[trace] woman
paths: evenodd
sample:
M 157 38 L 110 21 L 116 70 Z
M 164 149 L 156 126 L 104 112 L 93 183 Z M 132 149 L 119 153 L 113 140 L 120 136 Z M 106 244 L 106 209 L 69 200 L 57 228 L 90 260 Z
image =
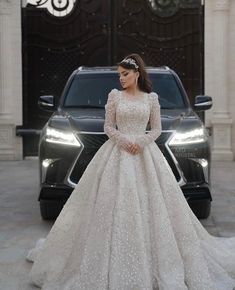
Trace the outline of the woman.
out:
M 154 289 L 165 290 L 232 290 L 235 286 L 235 238 L 221 238 L 211 236 L 202 226 L 189 207 L 175 178 L 165 158 L 154 141 L 161 133 L 160 107 L 157 94 L 152 92 L 143 61 L 138 54 L 130 54 L 118 64 L 118 70 L 123 90 L 114 89 L 109 93 L 106 108 L 104 129 L 109 138 L 100 148 L 86 169 L 82 177 L 64 207 L 45 240 L 41 239 L 35 248 L 29 252 L 27 259 L 35 262 L 30 273 L 32 282 L 45 290 L 102 290 L 106 289 L 119 290 L 150 290 Z M 145 134 L 146 125 L 150 119 L 151 131 Z

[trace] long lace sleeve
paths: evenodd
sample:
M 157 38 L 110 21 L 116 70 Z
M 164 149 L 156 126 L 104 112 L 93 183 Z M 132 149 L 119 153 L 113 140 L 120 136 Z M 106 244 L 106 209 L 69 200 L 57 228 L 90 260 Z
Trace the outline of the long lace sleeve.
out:
M 105 114 L 104 131 L 107 136 L 119 146 L 122 147 L 126 147 L 129 143 L 129 141 L 126 135 L 121 133 L 117 128 L 116 130 L 116 107 L 117 95 L 118 91 L 117 89 L 113 89 L 108 95 L 108 99 L 106 104 L 105 107 Z
M 154 141 L 161 135 L 162 127 L 161 123 L 160 106 L 158 99 L 158 95 L 154 92 L 152 92 L 149 94 L 151 106 L 150 115 L 150 125 L 151 129 L 148 133 L 141 136 L 137 137 L 136 142 L 137 143 L 143 148 L 148 144 Z

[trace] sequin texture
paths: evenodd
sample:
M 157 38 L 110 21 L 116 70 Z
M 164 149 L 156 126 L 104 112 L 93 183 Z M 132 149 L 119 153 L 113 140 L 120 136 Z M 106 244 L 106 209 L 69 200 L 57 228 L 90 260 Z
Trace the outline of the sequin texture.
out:
M 195 290 L 232 290 L 235 286 L 235 238 L 226 238 L 214 237 L 207 232 L 193 213 L 188 205 L 169 165 L 154 140 L 161 134 L 161 129 L 160 107 L 157 94 L 153 92 L 134 99 L 127 99 L 118 89 L 113 89 L 109 94 L 106 109 L 104 129 L 109 138 L 100 148 L 89 164 L 80 180 L 51 229 L 46 239 L 40 241 L 28 254 L 27 259 L 34 262 L 30 275 L 30 280 L 44 290 Z M 137 142 L 143 149 L 141 153 L 133 155 L 124 150 L 129 142 Z M 150 118 L 151 129 L 146 135 L 145 128 Z

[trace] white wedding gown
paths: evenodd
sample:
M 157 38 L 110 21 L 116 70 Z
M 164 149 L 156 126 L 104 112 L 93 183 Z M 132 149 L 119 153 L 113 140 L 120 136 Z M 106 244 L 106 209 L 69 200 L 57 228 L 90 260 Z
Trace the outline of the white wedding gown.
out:
M 235 286 L 235 238 L 214 237 L 206 231 L 191 210 L 165 158 L 154 141 L 161 133 L 160 107 L 156 93 L 144 94 L 140 97 L 131 99 L 127 97 L 120 91 L 113 89 L 109 94 L 106 109 L 104 131 L 110 137 L 100 148 L 89 164 L 80 180 L 51 229 L 46 239 L 40 239 L 35 248 L 29 251 L 27 259 L 34 262 L 30 275 L 30 281 L 45 290 L 185 290 L 233 290 Z M 144 149 L 141 153 L 133 155 L 124 150 L 128 141 L 135 141 Z M 149 118 L 151 126 L 150 132 L 144 134 Z

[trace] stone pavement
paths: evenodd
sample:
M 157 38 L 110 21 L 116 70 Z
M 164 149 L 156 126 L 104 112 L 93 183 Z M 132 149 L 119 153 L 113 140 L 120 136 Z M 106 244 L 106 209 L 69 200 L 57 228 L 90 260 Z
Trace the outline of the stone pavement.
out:
M 53 223 L 41 220 L 37 198 L 38 194 L 38 160 L 25 160 L 23 161 L 8 161 L 0 162 L 0 290 L 22 290 L 39 289 L 28 284 L 28 274 L 32 265 L 24 260 L 28 250 L 34 246 L 35 242 L 38 238 L 46 236 Z M 235 162 L 213 162 L 212 167 L 212 189 L 213 199 L 211 215 L 207 220 L 201 220 L 202 223 L 210 233 L 219 236 L 235 236 Z
M 211 234 L 218 236 L 222 236 L 226 237 L 235 236 L 235 162 L 213 162 L 211 175 L 212 179 L 212 199 L 213 197 L 212 205 L 211 214 L 209 218 L 205 220 L 201 220 L 202 223 Z

